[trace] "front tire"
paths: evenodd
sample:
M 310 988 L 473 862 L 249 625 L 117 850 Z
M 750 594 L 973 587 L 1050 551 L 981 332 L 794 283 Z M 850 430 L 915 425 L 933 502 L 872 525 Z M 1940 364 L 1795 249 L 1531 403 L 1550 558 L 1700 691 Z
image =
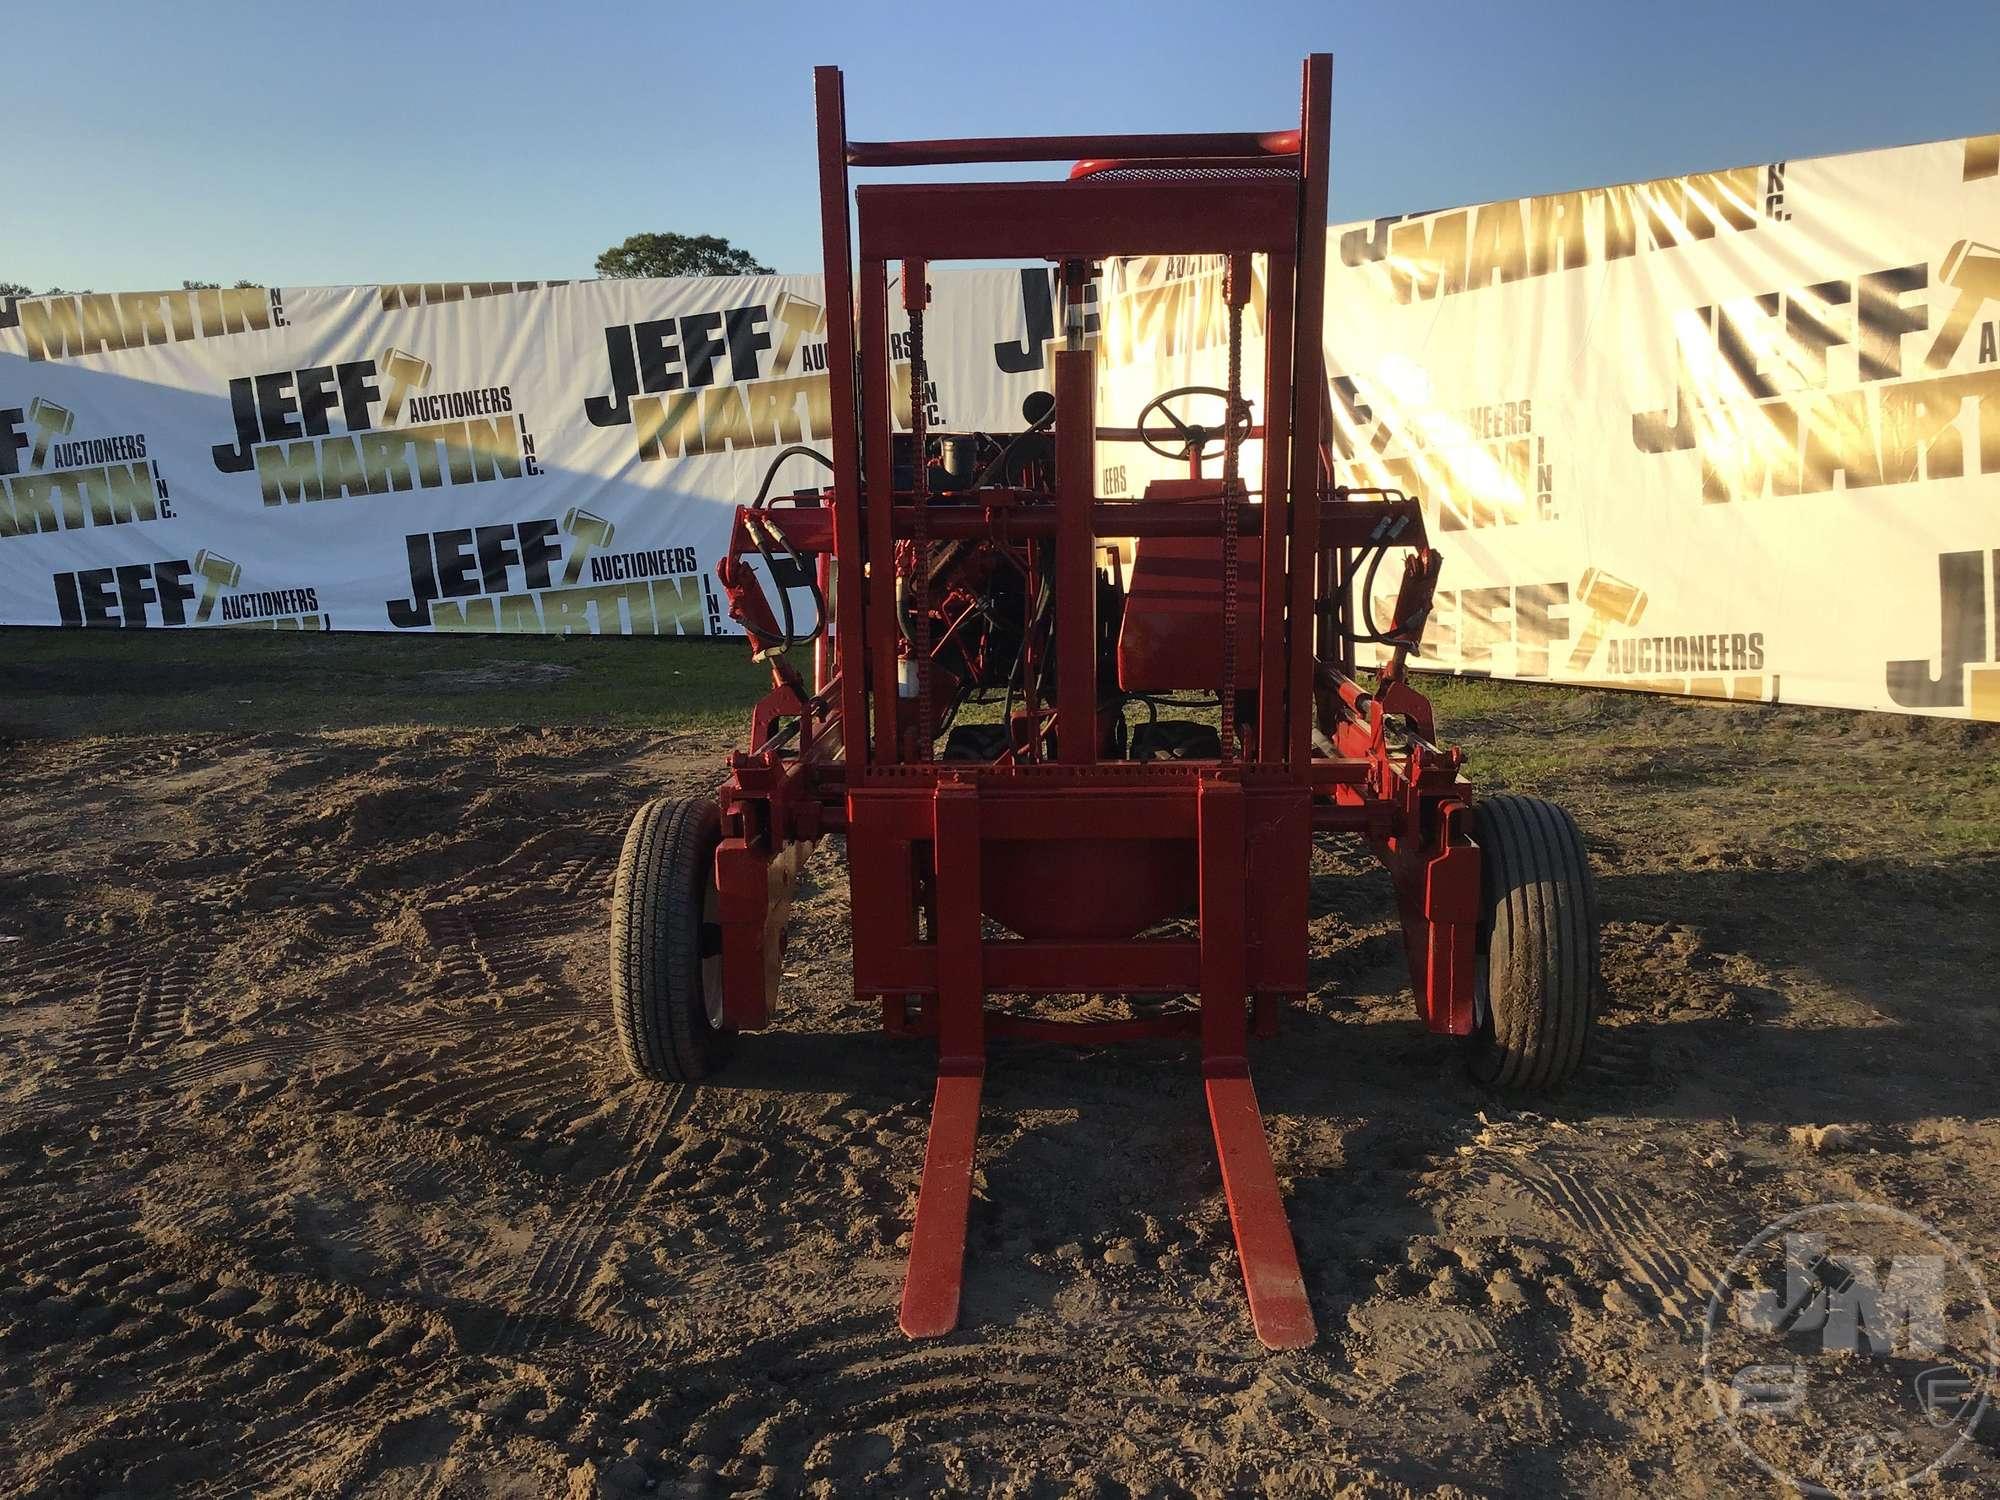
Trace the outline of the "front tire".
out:
M 1594 886 L 1580 833 L 1565 810 L 1540 798 L 1504 795 L 1482 799 L 1475 805 L 1475 835 L 1482 852 L 1482 905 L 1476 977 L 1477 1028 L 1471 1038 L 1470 1070 L 1477 1081 L 1495 1089 L 1541 1093 L 1559 1089 L 1581 1067 L 1594 1017 L 1599 980 L 1599 934 Z
M 721 937 L 714 859 L 720 836 L 719 809 L 711 798 L 655 799 L 641 808 L 630 826 L 619 859 L 613 893 L 610 1002 L 614 1028 L 626 1064 L 635 1077 L 691 1084 L 708 1076 L 726 1062 L 734 1038 L 722 1016 Z

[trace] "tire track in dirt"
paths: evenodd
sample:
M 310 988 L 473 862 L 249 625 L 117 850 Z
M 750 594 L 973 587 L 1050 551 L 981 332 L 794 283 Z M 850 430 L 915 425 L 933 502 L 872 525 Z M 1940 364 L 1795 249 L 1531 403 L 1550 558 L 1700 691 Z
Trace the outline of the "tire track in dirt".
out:
M 67 939 L 44 946 L 24 942 L 9 955 L 14 968 L 9 980 L 14 1004 L 29 1004 L 68 996 L 79 997 L 89 994 L 92 976 L 117 963 L 134 961 L 142 951 L 137 939 L 120 940 L 92 937 Z
M 565 897 L 579 897 L 601 891 L 607 892 L 615 861 L 620 835 L 616 832 L 592 834 L 593 847 L 563 860 L 550 875 L 550 889 Z
M 450 1363 L 441 1359 L 407 1369 L 402 1380 L 372 1384 L 350 1399 L 353 1384 L 340 1388 L 323 1386 L 314 1391 L 326 1409 L 253 1447 L 232 1455 L 233 1482 L 214 1481 L 191 1492 L 211 1500 L 252 1500 L 289 1493 L 326 1494 L 324 1469 L 330 1459 L 359 1458 L 388 1427 L 446 1402 L 441 1388 Z M 436 1393 L 428 1403 L 418 1400 L 419 1393 Z M 424 1382 L 413 1391 L 407 1380 Z M 282 1410 L 301 1404 L 295 1401 Z
M 426 936 L 439 951 L 438 955 L 452 990 L 468 993 L 487 993 L 500 988 L 500 980 L 474 930 L 467 909 L 463 907 L 425 907 L 419 914 Z
M 624 1160 L 616 1170 L 596 1177 L 572 1205 L 543 1242 L 525 1280 L 520 1307 L 509 1312 L 495 1339 L 495 1351 L 516 1356 L 535 1346 L 575 1313 L 580 1291 L 596 1273 L 618 1221 L 636 1205 L 660 1174 L 660 1154 L 667 1131 L 686 1119 L 695 1101 L 695 1090 L 683 1085 L 659 1088 L 634 1085 L 622 1137 Z
M 1115 1413 L 1122 1422 L 1164 1403 L 1107 1368 L 1099 1381 L 1077 1382 L 1075 1350 L 1062 1347 L 996 1347 L 986 1341 L 911 1343 L 874 1308 L 832 1317 L 751 1343 L 719 1359 L 697 1363 L 684 1373 L 710 1400 L 691 1414 L 679 1446 L 688 1451 L 735 1455 L 803 1482 L 820 1475 L 834 1480 L 837 1492 L 863 1492 L 898 1451 L 907 1451 L 927 1427 L 953 1432 L 971 1420 L 1023 1444 L 1069 1441 L 1077 1431 Z
M 320 1422 L 354 1419 L 377 1407 L 390 1417 L 407 1406 L 411 1381 L 441 1367 L 451 1348 L 433 1321 L 416 1311 L 357 1297 L 351 1290 L 245 1270 L 217 1271 L 195 1248 L 149 1235 L 139 1207 L 123 1202 L 52 1220 L 23 1211 L 0 1223 L 0 1305 L 48 1349 L 65 1348 L 64 1367 L 88 1372 L 95 1389 L 110 1392 L 110 1408 L 90 1429 L 86 1441 L 37 1457 L 36 1489 L 94 1485 L 108 1460 L 125 1468 L 225 1445 L 235 1473 L 251 1472 L 250 1492 L 270 1493 L 269 1481 L 319 1438 L 296 1425 L 275 1440 L 243 1449 L 242 1438 L 301 1408 L 325 1408 Z
M 553 1053 L 536 1047 L 520 1058 L 497 1057 L 477 1039 L 446 1058 L 433 1055 L 361 1063 L 302 1083 L 319 1106 L 352 1114 L 447 1127 L 469 1127 L 485 1133 L 533 1142 L 571 1139 L 604 1103 L 587 1086 L 588 1066 L 567 1047 Z
M 39 1108 L 91 1107 L 128 1096 L 141 1087 L 172 1092 L 204 1087 L 239 1069 L 261 1064 L 298 1065 L 329 1054 L 348 1052 L 373 1057 L 390 1050 L 424 1045 L 473 1044 L 496 1027 L 531 1025 L 575 1016 L 575 1002 L 557 995 L 513 1001 L 493 1015 L 408 1017 L 380 1020 L 354 1018 L 344 1025 L 320 1026 L 291 1034 L 217 1043 L 194 1057 L 149 1059 L 144 1055 L 117 1059 L 117 1075 L 53 1085 L 42 1090 L 36 1101 Z
M 419 913 L 426 935 L 438 950 L 437 956 L 457 992 L 483 994 L 547 979 L 549 944 L 584 930 L 575 901 L 557 905 L 540 893 L 532 902 L 513 896 L 486 902 L 424 907 Z
M 1387 1387 L 1413 1375 L 1435 1372 L 1440 1367 L 1499 1352 L 1499 1341 L 1488 1322 L 1472 1310 L 1428 1301 L 1391 1300 L 1367 1303 L 1353 1310 L 1348 1326 L 1360 1336 L 1361 1346 L 1353 1355 L 1355 1370 Z
M 526 834 L 512 852 L 489 867 L 453 883 L 444 894 L 462 894 L 484 903 L 521 897 L 575 897 L 602 892 L 606 894 L 624 831 L 624 810 L 591 813 L 572 826 Z
M 108 966 L 99 985 L 96 1012 L 80 1026 L 72 1041 L 75 1062 L 87 1067 L 114 1068 L 128 1058 L 164 1047 L 182 1032 L 189 996 L 199 971 L 196 959 L 183 951 L 170 955 L 163 963 L 131 956 Z
M 622 833 L 608 826 L 592 830 L 552 830 L 528 837 L 517 851 L 475 880 L 464 882 L 451 901 L 423 906 L 418 915 L 455 991 L 482 994 L 546 979 L 548 966 L 547 945 L 589 928 L 583 900 L 607 896 Z M 610 814 L 595 819 L 608 825 Z
M 372 936 L 382 931 L 395 916 L 392 907 L 342 892 L 323 895 L 318 904 L 300 907 L 297 922 L 279 940 L 272 956 L 289 968 L 326 962 L 346 952 L 369 947 Z
M 460 1057 L 442 1077 L 434 1066 L 416 1068 L 382 1089 L 364 1089 L 357 1102 L 338 1107 L 414 1120 L 447 1119 L 497 1127 L 525 1112 L 527 1103 L 573 1093 L 578 1069 L 574 1061 L 561 1057 L 534 1056 L 518 1063 L 510 1061 L 497 1070 L 476 1057 Z M 550 1110 L 545 1106 L 535 1114 L 539 1120 L 553 1113 L 566 1119 L 580 1110 Z
M 1699 1336 L 1713 1282 L 1677 1245 L 1652 1212 L 1638 1197 L 1601 1179 L 1587 1167 L 1539 1161 L 1497 1153 L 1483 1154 L 1486 1165 L 1579 1235 L 1616 1260 L 1634 1282 L 1658 1302 L 1661 1320 L 1682 1339 Z
M 1655 1085 L 1655 1046 L 1639 1024 L 1612 1028 L 1599 1023 L 1593 1030 L 1580 1071 L 1572 1088 L 1576 1091 L 1610 1095 L 1633 1094 Z

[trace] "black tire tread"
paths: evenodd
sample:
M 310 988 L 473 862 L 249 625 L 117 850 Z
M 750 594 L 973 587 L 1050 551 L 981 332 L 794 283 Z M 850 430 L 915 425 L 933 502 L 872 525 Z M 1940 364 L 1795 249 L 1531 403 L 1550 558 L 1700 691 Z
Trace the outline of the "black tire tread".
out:
M 1484 856 L 1484 897 L 1491 1023 L 1489 1035 L 1481 1034 L 1472 1056 L 1472 1072 L 1480 1082 L 1505 1091 L 1546 1092 L 1560 1088 L 1582 1064 L 1596 1007 L 1599 978 L 1599 950 L 1595 892 L 1581 835 L 1566 811 L 1542 799 L 1514 794 L 1481 799 L 1476 808 L 1478 837 Z
M 719 833 L 719 811 L 712 798 L 655 799 L 641 808 L 630 825 L 619 858 L 613 890 L 610 1000 L 615 1033 L 627 1068 L 639 1078 L 685 1083 L 697 1082 L 718 1068 L 728 1050 L 729 1034 L 709 1024 L 701 993 L 703 903 Z

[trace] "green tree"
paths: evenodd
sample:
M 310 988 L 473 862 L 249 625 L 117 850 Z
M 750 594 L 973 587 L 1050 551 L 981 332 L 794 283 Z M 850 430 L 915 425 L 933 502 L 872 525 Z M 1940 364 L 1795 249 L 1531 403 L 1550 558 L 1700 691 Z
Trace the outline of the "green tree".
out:
M 182 280 L 182 290 L 213 289 L 219 289 L 221 283 L 211 281 L 189 280 Z M 232 285 L 237 289 L 261 288 L 262 283 L 246 280 L 239 280 Z
M 599 255 L 594 266 L 601 277 L 612 278 L 769 274 L 772 268 L 762 264 L 749 252 L 733 246 L 725 238 L 713 235 L 692 236 L 673 233 L 639 233 Z

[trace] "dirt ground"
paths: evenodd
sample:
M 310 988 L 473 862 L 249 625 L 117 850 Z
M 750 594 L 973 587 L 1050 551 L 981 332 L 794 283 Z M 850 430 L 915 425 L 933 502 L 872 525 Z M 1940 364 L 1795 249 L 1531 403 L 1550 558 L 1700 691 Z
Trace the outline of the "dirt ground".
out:
M 1413 1018 L 1387 884 L 1358 847 L 1324 842 L 1315 859 L 1313 995 L 1252 1058 L 1322 1338 L 1308 1351 L 1269 1355 L 1251 1338 L 1194 1061 L 1183 1048 L 998 1046 L 986 1088 L 962 1330 L 918 1346 L 895 1330 L 903 1248 L 923 1154 L 932 1061 L 924 1044 L 883 1040 L 849 991 L 841 850 L 820 851 L 799 914 L 780 1029 L 746 1041 L 716 1086 L 676 1091 L 626 1081 L 604 1015 L 608 883 L 626 818 L 646 796 L 711 787 L 727 736 L 625 729 L 360 727 L 15 739 L 5 750 L 6 839 L 0 842 L 0 1483 L 20 1494 L 521 1496 L 926 1493 L 949 1487 L 1025 1495 L 1778 1493 L 1720 1434 L 1697 1368 L 1707 1293 L 1734 1250 L 1779 1213 L 1821 1200 L 1866 1199 L 1921 1214 L 1992 1273 L 2000 1246 L 1996 912 L 2000 914 L 2000 742 L 1960 725 L 1475 686 L 1447 694 L 1445 731 L 1471 747 L 1483 782 L 1550 794 L 1576 811 L 1601 882 L 1606 992 L 1595 1060 L 1564 1097 L 1529 1109 L 1482 1094 Z M 1921 1493 L 2000 1489 L 2000 1414 Z M 1813 1151 L 1791 1129 L 1834 1123 L 1846 1149 Z

